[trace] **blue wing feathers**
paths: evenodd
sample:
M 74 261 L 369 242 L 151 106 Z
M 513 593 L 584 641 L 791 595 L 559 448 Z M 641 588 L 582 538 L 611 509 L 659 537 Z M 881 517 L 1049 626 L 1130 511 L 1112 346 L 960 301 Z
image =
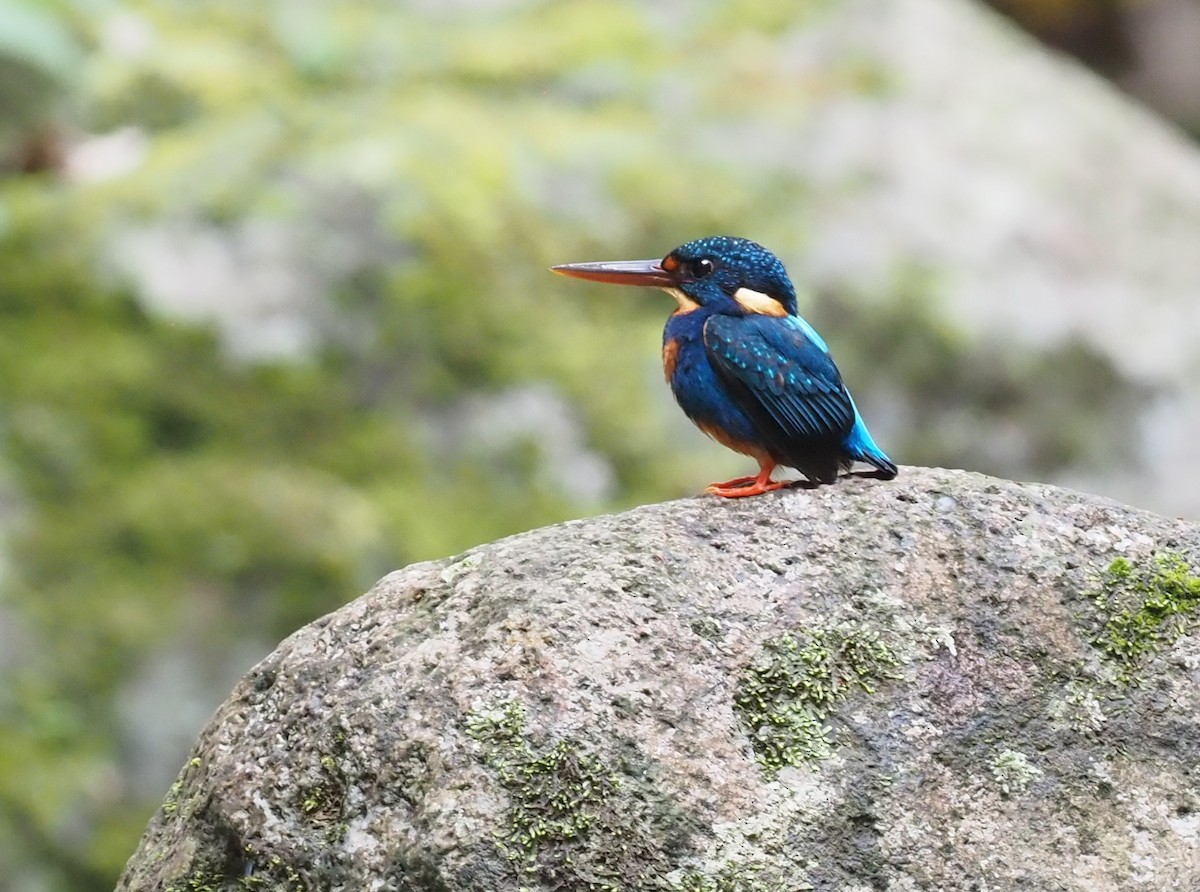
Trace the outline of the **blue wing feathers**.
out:
M 835 478 L 839 468 L 855 460 L 867 461 L 886 475 L 895 476 L 896 465 L 872 442 L 823 340 L 805 321 L 796 316 L 784 317 L 713 315 L 704 322 L 703 340 L 711 366 L 757 424 L 773 455 L 782 463 L 795 467 L 812 478 L 826 482 Z
M 802 328 L 781 323 L 778 318 L 741 317 L 714 315 L 704 325 L 704 342 L 714 366 L 723 378 L 738 382 L 781 429 L 780 433 L 789 439 L 826 440 L 844 438 L 854 423 L 854 409 L 836 368 L 829 356 L 808 338 Z

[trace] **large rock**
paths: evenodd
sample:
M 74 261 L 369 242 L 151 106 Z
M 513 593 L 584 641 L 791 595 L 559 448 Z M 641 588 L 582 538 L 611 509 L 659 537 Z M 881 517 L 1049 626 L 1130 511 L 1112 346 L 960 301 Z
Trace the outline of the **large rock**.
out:
M 293 635 L 246 677 L 212 721 L 127 867 L 119 889 L 235 889 L 543 890 L 1151 890 L 1200 888 L 1197 689 L 1200 642 L 1188 634 L 1200 587 L 1186 563 L 1200 554 L 1200 529 L 1074 492 L 950 471 L 907 469 L 895 483 L 849 477 L 836 485 L 739 501 L 701 497 L 538 530 L 393 573 L 363 597 Z

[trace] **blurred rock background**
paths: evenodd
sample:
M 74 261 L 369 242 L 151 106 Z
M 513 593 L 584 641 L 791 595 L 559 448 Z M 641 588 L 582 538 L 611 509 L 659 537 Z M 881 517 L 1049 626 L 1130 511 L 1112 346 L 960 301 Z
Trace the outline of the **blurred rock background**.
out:
M 647 5 L 631 2 L 210 0 L 0 0 L 0 890 L 108 890 L 203 722 L 237 678 L 287 633 L 356 595 L 385 571 L 544 523 L 692 493 L 745 463 L 702 438 L 676 410 L 662 381 L 657 348 L 668 299 L 557 281 L 544 268 L 559 261 L 655 256 L 694 236 L 722 231 L 755 237 L 783 256 L 802 290 L 805 315 L 824 332 L 877 437 L 901 463 L 946 465 L 1079 486 L 1166 513 L 1200 517 L 1200 484 L 1190 466 L 1200 427 L 1200 153 L 1200 4 L 1186 0 L 996 0 L 1002 16 L 969 0 L 722 0 Z M 1112 84 L 1022 33 L 1015 22 L 1090 65 Z

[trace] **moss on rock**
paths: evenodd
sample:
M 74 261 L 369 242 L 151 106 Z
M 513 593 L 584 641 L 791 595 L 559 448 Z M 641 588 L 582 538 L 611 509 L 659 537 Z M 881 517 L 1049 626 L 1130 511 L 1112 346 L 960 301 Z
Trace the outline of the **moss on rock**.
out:
M 482 746 L 484 759 L 511 800 L 502 827 L 495 832 L 497 845 L 523 884 L 540 883 L 549 888 L 567 888 L 584 892 L 621 892 L 654 887 L 667 868 L 669 853 L 682 845 L 684 824 L 673 805 L 626 781 L 621 770 L 574 738 L 538 739 L 528 732 L 524 706 L 509 699 L 467 716 L 467 733 Z
M 802 765 L 828 757 L 834 751 L 829 729 L 822 722 L 854 687 L 871 694 L 879 681 L 898 678 L 895 668 L 902 663 L 892 647 L 881 639 L 880 634 L 853 620 L 829 628 L 815 627 L 782 634 L 768 640 L 758 658 L 742 676 L 734 700 L 735 711 L 749 734 L 757 759 L 769 773 L 788 765 Z
M 1112 561 L 1092 599 L 1097 611 L 1099 628 L 1090 640 L 1105 659 L 1116 667 L 1118 680 L 1125 685 L 1138 683 L 1138 671 L 1147 659 L 1169 647 L 1194 627 L 1197 610 L 1200 606 L 1200 577 L 1193 574 L 1189 562 L 1181 555 L 1171 552 L 1161 552 L 1150 559 L 1135 563 L 1122 556 Z

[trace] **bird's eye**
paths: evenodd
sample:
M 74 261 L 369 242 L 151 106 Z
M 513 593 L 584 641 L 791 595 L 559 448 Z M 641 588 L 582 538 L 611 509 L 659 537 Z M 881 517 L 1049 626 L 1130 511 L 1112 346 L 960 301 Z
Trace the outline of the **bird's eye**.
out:
M 715 267 L 714 262 L 708 258 L 701 258 L 691 263 L 689 272 L 694 279 L 700 279 L 706 277 L 714 271 Z

